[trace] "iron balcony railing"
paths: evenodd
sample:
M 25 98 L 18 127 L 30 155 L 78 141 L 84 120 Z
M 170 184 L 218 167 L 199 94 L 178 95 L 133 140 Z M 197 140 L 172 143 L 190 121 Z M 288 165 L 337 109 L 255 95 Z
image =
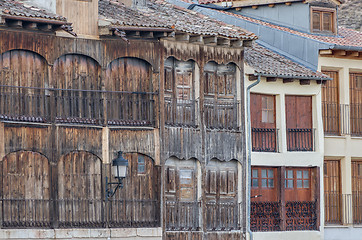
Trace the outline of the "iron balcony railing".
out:
M 352 222 L 352 194 L 342 194 L 337 192 L 333 193 L 328 192 L 324 194 L 325 214 L 325 223 L 328 224 L 351 224 Z
M 194 231 L 199 230 L 200 226 L 199 220 L 201 207 L 201 202 L 195 201 L 189 201 L 191 202 L 183 201 L 166 201 L 166 211 L 165 215 L 166 217 L 165 222 L 167 231 L 189 231 L 193 230 Z
M 238 110 L 240 106 L 240 102 L 233 100 L 228 100 L 224 99 L 220 100 L 210 99 L 204 99 L 204 118 L 205 124 L 208 129 L 219 129 L 238 130 Z
M 292 129 L 287 129 L 287 150 L 290 151 L 314 151 L 314 144 L 315 140 L 314 139 L 314 135 L 315 129 L 303 128 L 294 128 Z
M 252 128 L 252 151 L 257 152 L 278 152 L 278 129 L 272 128 Z
M 360 192 L 353 192 L 352 195 L 352 207 L 353 223 L 356 224 L 362 224 L 362 193 Z
M 286 201 L 284 207 L 280 201 L 275 202 L 252 202 L 251 205 L 250 227 L 253 232 L 279 231 L 310 230 L 317 230 L 317 215 L 320 213 L 317 213 L 317 201 Z
M 124 126 L 153 126 L 155 121 L 155 113 L 154 113 L 156 93 L 133 92 L 119 92 L 88 90 L 64 89 L 40 88 L 5 86 L 0 86 L 0 120 L 48 123 L 81 124 Z
M 113 199 L 108 201 L 101 199 L 60 199 L 56 200 L 46 199 L 1 199 L 1 218 L 0 222 L 2 228 L 96 228 L 107 227 L 111 228 L 124 227 L 155 227 L 160 226 L 160 203 L 156 200 L 137 200 Z
M 350 119 L 351 133 L 352 135 L 361 136 L 362 134 L 362 103 L 358 104 L 351 104 L 350 107 Z

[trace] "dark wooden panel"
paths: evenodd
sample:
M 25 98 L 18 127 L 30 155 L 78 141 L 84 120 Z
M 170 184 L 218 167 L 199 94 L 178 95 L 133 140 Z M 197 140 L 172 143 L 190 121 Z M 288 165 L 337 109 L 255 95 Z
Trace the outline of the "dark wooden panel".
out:
M 103 218 L 103 203 L 102 199 L 103 195 L 102 187 L 101 160 L 93 154 L 82 151 L 70 153 L 61 157 L 58 163 L 58 201 L 59 227 L 86 226 L 102 226 Z
M 117 227 L 117 226 L 152 227 L 158 226 L 160 213 L 159 190 L 160 186 L 159 177 L 159 168 L 156 168 L 153 161 L 150 157 L 136 153 L 127 153 L 123 155 L 128 161 L 128 173 L 127 177 L 124 181 L 124 187 L 118 190 L 114 197 L 110 200 L 110 219 L 109 217 L 110 226 Z M 116 179 L 110 178 L 114 183 Z
M 287 128 L 307 128 L 311 129 L 312 127 L 312 97 L 310 96 L 293 96 L 287 95 L 285 96 L 286 108 L 286 118 Z
M 3 217 L 2 221 L 3 227 L 12 227 L 16 226 L 27 227 L 37 226 L 42 227 L 49 227 L 51 221 L 50 210 L 51 206 L 50 195 L 50 166 L 47 158 L 37 152 L 23 151 L 17 152 L 11 153 L 4 157 L 2 162 L 3 166 L 2 179 L 2 189 Z

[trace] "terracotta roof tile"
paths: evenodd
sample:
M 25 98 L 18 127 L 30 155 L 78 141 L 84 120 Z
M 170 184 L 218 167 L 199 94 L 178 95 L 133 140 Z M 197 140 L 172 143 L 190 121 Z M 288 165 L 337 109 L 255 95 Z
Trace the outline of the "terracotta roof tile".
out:
M 316 40 L 321 42 L 333 44 L 343 46 L 362 47 L 362 32 L 361 32 L 343 27 L 338 27 L 338 35 L 319 35 L 302 32 L 294 30 L 289 28 L 276 25 L 270 23 L 244 16 L 228 12 L 223 11 L 223 13 L 242 19 L 246 21 L 251 22 L 272 28 L 287 32 L 304 37 Z
M 66 18 L 46 11 L 42 9 L 29 5 L 26 4 L 22 2 L 14 0 L 0 0 L 0 11 L 2 15 L 21 16 L 21 17 L 32 18 L 42 19 L 53 20 L 62 21 L 66 22 Z
M 317 78 L 324 78 L 328 79 L 329 77 L 317 71 L 317 72 L 313 71 L 294 62 L 280 55 L 257 44 L 253 44 L 255 45 L 251 48 L 245 48 L 245 59 L 246 63 L 254 69 L 258 73 L 268 75 L 279 76 L 283 76 L 286 78 L 290 77 Z
M 216 36 L 221 36 L 229 38 L 235 38 L 247 40 L 256 39 L 256 35 L 241 28 L 232 26 L 205 16 L 197 12 L 173 5 L 162 0 L 156 1 L 146 1 L 146 8 L 133 8 L 127 7 L 120 3 L 110 0 L 99 0 L 99 11 L 101 19 L 111 21 L 112 25 L 125 26 L 148 27 L 156 27 L 174 29 L 175 31 L 194 34 Z

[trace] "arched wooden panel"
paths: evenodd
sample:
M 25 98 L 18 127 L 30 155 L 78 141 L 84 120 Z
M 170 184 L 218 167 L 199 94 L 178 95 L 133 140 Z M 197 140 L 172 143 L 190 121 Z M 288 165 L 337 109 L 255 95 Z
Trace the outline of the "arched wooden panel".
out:
M 70 153 L 62 157 L 58 163 L 58 202 L 59 224 L 60 227 L 74 227 L 78 226 L 97 227 L 101 227 L 103 220 L 102 180 L 101 167 L 101 160 L 96 156 L 88 152 L 81 151 Z
M 239 230 L 239 208 L 237 198 L 237 181 L 237 161 L 221 162 L 217 160 L 211 160 L 206 167 L 205 183 L 206 207 L 205 209 L 206 213 L 206 227 L 208 231 L 231 230 Z
M 49 100 L 45 95 L 45 91 L 41 89 L 29 89 L 29 87 L 36 88 L 41 88 L 48 87 L 48 66 L 45 60 L 39 55 L 33 52 L 21 50 L 11 50 L 0 55 L 0 119 L 3 118 L 10 120 L 34 121 L 43 122 L 48 115 L 49 117 Z
M 0 85 L 12 86 L 33 87 L 46 87 L 48 84 L 48 67 L 46 62 L 44 58 L 37 54 L 33 52 L 21 50 L 11 50 L 13 51 L 6 52 L 0 55 L 0 69 L 1 73 L 0 78 Z
M 103 117 L 103 104 L 101 92 L 87 91 L 88 90 L 102 90 L 102 84 L 100 75 L 101 71 L 101 67 L 96 61 L 89 57 L 81 55 L 69 54 L 61 57 L 55 61 L 53 69 L 52 86 L 61 90 L 54 91 L 56 111 L 56 120 L 63 123 L 65 122 L 88 123 L 99 124 Z M 68 90 L 73 88 L 73 91 Z M 74 91 L 74 89 L 78 90 L 80 91 Z
M 114 197 L 110 199 L 110 213 L 111 215 L 109 221 L 111 227 L 123 226 L 144 227 L 152 227 L 159 226 L 160 207 L 159 202 L 160 184 L 160 173 L 159 168 L 155 167 L 153 160 L 148 156 L 137 153 L 127 153 L 122 156 L 127 159 L 129 163 L 128 168 L 128 174 L 124 182 L 124 187 L 118 190 Z M 113 182 L 117 180 L 112 179 Z
M 230 129 L 234 129 L 238 127 L 237 114 L 238 105 L 236 101 L 236 65 L 232 63 L 225 65 L 220 65 L 214 62 L 210 62 L 205 65 L 203 77 L 204 89 L 204 114 L 205 124 L 207 128 Z
M 2 164 L 3 164 L 2 179 L 3 217 L 2 222 L 4 227 L 50 227 L 50 209 L 51 205 L 50 198 L 50 168 L 48 159 L 39 153 L 28 151 L 20 151 L 18 152 L 11 153 L 4 157 Z
M 101 68 L 99 64 L 93 59 L 89 57 L 81 55 L 72 54 L 68 54 L 61 57 L 55 61 L 53 69 L 53 80 L 52 84 L 55 88 L 66 89 L 96 90 L 101 90 L 102 82 L 101 84 L 100 72 Z
M 197 166 L 196 161 L 193 160 L 181 161 L 177 159 L 170 159 L 166 161 L 164 182 L 165 188 L 164 187 L 165 203 L 165 225 L 166 231 L 186 231 L 199 230 L 200 226 L 199 217 L 199 204 L 197 196 Z
M 111 62 L 107 70 L 107 79 L 108 83 L 107 86 L 107 90 L 116 91 L 144 92 L 152 92 L 152 76 L 151 65 L 147 62 L 143 60 L 136 58 L 120 58 Z
M 192 60 L 186 61 L 179 61 L 172 57 L 165 60 L 164 67 L 164 74 L 165 90 L 164 88 L 165 96 L 165 120 L 166 124 L 173 125 L 195 125 L 195 105 L 194 78 L 195 64 Z

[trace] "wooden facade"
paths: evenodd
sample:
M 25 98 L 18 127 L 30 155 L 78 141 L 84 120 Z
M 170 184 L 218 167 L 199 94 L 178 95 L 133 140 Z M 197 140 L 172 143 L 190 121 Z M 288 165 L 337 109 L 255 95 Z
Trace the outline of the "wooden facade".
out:
M 2 228 L 82 228 L 121 227 L 163 227 L 163 239 L 241 239 L 245 226 L 244 187 L 243 183 L 245 151 L 244 113 L 242 76 L 243 56 L 242 48 L 230 48 L 178 42 L 173 40 L 143 39 L 132 40 L 128 43 L 114 37 L 108 37 L 98 40 L 58 37 L 51 33 L 36 33 L 25 30 L 0 30 L 0 142 L 1 176 L 0 189 L 2 205 L 0 224 Z M 108 202 L 105 197 L 105 176 L 111 177 L 110 163 L 119 150 L 129 162 L 128 175 L 123 188 Z

